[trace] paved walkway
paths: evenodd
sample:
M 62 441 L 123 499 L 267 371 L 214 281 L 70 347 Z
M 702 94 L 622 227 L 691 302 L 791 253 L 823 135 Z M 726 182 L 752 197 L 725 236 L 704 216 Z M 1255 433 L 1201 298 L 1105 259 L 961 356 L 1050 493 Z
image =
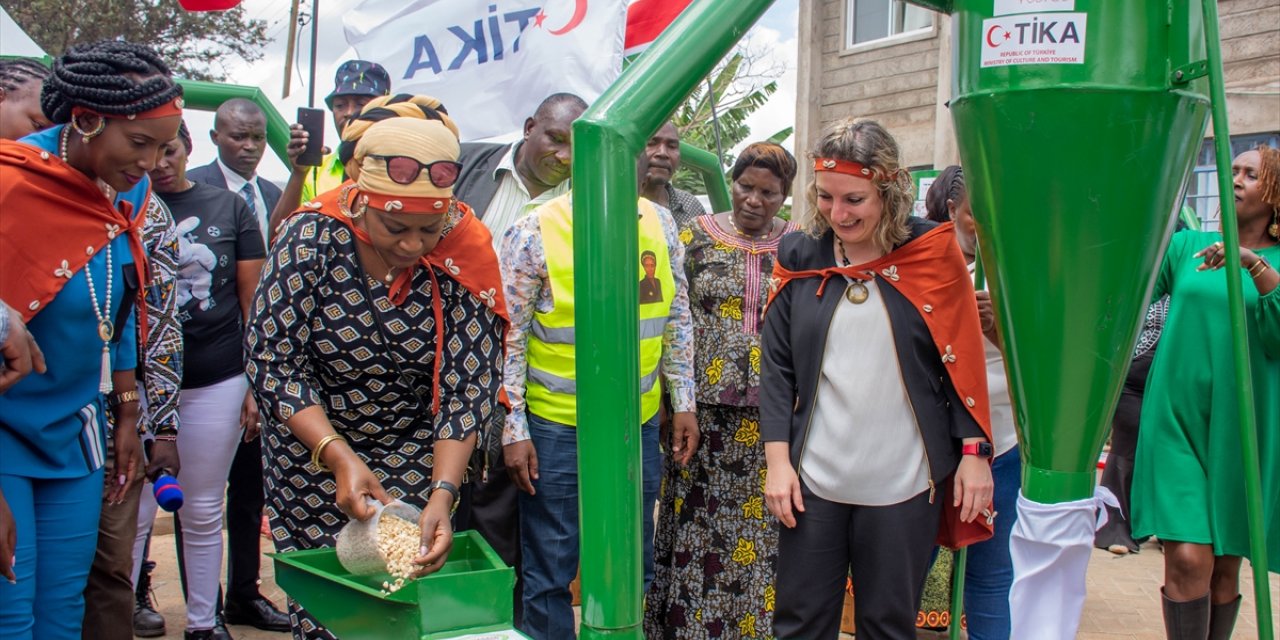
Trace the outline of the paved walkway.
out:
M 1144 546 L 1140 554 L 1120 557 L 1098 549 L 1093 552 L 1087 581 L 1088 595 L 1077 640 L 1164 640 L 1159 594 L 1163 572 L 1162 555 L 1155 543 Z M 177 573 L 172 535 L 156 536 L 152 544 L 153 557 L 158 566 L 154 581 L 161 612 L 169 623 L 167 639 L 181 640 L 185 617 Z M 1244 595 L 1244 604 L 1234 638 L 1238 640 L 1258 639 L 1253 602 L 1252 580 L 1246 563 L 1241 588 Z M 288 634 L 269 633 L 246 627 L 231 626 L 230 631 L 237 640 L 287 640 Z M 284 594 L 274 585 L 271 562 L 264 558 L 262 592 L 279 604 L 284 602 Z M 1271 575 L 1272 610 L 1280 614 L 1280 577 Z M 270 542 L 264 539 L 263 551 L 271 551 Z

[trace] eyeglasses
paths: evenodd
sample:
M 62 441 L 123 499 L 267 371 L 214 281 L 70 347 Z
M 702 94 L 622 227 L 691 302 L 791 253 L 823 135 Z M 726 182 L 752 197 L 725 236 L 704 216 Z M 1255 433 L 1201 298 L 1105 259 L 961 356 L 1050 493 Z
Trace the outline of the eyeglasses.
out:
M 408 185 L 416 181 L 425 168 L 431 184 L 439 188 L 450 188 L 457 182 L 462 166 L 459 162 L 443 160 L 425 164 L 412 157 L 402 156 L 370 155 L 369 157 L 382 160 L 386 163 L 386 170 L 389 178 L 399 184 Z

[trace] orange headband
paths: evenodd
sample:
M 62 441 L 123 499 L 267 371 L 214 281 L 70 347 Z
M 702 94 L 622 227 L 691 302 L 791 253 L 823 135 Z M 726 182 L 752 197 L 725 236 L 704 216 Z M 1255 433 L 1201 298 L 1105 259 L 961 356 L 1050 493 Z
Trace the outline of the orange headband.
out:
M 874 179 L 876 171 L 859 163 L 829 158 L 823 158 L 819 157 L 814 159 L 814 170 L 820 172 L 824 171 L 841 173 L 869 179 Z
M 100 117 L 133 120 L 155 119 L 173 116 L 182 116 L 185 104 L 182 97 L 177 97 L 172 100 L 150 110 L 135 114 L 125 115 L 104 114 L 82 107 L 73 107 L 73 116 L 84 114 L 92 114 Z
M 361 202 L 371 207 L 393 213 L 434 214 L 444 214 L 450 210 L 453 198 L 419 197 L 410 197 L 399 195 L 387 195 L 369 192 L 361 192 L 359 198 Z

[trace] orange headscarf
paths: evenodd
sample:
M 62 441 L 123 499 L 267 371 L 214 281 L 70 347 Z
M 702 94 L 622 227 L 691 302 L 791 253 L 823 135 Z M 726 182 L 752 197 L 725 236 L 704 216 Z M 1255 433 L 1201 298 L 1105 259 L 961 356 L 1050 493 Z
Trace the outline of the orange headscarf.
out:
M 497 258 L 492 248 L 492 238 L 490 232 L 474 215 L 468 205 L 459 201 L 455 203 L 462 215 L 431 252 L 419 259 L 419 265 L 425 267 L 431 279 L 433 292 L 440 291 L 436 271 L 453 279 L 502 319 L 504 334 L 509 321 Z M 337 220 L 350 229 L 359 241 L 370 244 L 370 237 L 343 209 L 350 211 L 358 192 L 349 180 L 341 187 L 322 194 L 316 201 L 305 203 L 304 208 L 294 213 L 315 212 Z M 433 365 L 433 412 L 438 413 L 440 401 L 439 380 L 445 337 L 444 309 L 439 295 L 433 295 L 431 301 L 437 331 L 436 356 Z M 393 303 L 402 305 L 411 289 L 409 279 L 400 277 L 390 287 L 389 296 Z M 504 390 L 500 395 L 501 402 L 507 404 Z M 342 197 L 348 198 L 348 202 L 339 204 Z
M 775 262 L 768 301 L 772 300 L 791 280 L 814 277 L 823 278 L 816 295 L 821 295 L 831 277 L 841 276 L 868 281 L 878 276 L 909 300 L 923 319 L 943 361 L 957 395 L 987 437 L 991 441 L 990 410 L 987 386 L 985 352 L 973 285 L 955 237 L 954 224 L 949 222 L 934 228 L 877 260 L 857 265 L 808 270 L 792 271 Z M 991 538 L 992 528 L 982 516 L 970 523 L 962 523 L 951 498 L 952 482 L 943 482 L 944 511 L 937 542 L 953 549 Z
M 0 275 L 0 297 L 20 312 L 24 321 L 29 321 L 53 299 L 74 273 L 85 267 L 93 256 L 120 233 L 128 234 L 129 246 L 139 278 L 139 310 L 145 303 L 145 288 L 148 282 L 147 259 L 141 236 L 145 206 L 135 212 L 132 202 L 124 200 L 114 207 L 93 181 L 52 153 L 33 146 L 8 140 L 0 140 L 0 212 L 0 255 L 3 259 Z M 147 337 L 146 313 L 137 313 L 142 341 Z M 149 189 L 142 202 L 149 202 Z

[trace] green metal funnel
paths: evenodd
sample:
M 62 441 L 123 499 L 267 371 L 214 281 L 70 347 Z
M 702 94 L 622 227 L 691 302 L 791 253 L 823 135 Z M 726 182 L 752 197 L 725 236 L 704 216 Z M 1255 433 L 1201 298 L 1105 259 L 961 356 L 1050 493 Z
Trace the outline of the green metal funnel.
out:
M 1181 191 L 1200 143 L 1209 106 L 1206 81 L 1192 79 L 1203 70 L 1205 52 L 1200 1 L 1135 0 L 958 0 L 924 4 L 952 12 L 955 47 L 952 113 L 986 269 L 997 307 L 1024 458 L 1023 493 L 1034 502 L 1053 503 L 1089 498 L 1093 493 L 1095 464 L 1109 426 L 1149 292 L 1179 208 Z

